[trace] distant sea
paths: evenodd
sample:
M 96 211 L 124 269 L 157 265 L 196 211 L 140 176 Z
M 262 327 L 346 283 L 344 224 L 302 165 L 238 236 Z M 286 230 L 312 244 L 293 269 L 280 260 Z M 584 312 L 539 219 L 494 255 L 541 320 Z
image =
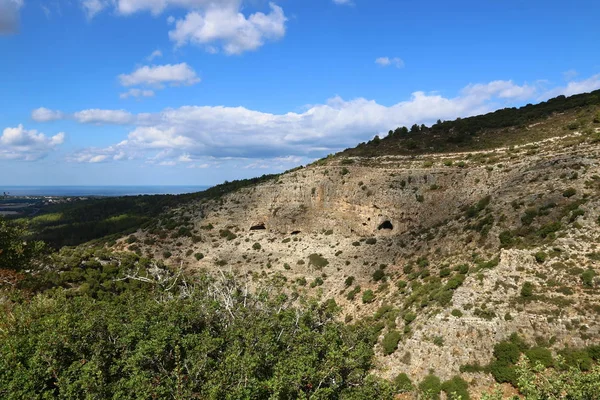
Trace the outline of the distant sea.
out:
M 8 192 L 12 196 L 97 196 L 109 197 L 166 194 L 181 194 L 199 192 L 207 189 L 211 186 L 0 186 L 0 196 L 4 192 Z

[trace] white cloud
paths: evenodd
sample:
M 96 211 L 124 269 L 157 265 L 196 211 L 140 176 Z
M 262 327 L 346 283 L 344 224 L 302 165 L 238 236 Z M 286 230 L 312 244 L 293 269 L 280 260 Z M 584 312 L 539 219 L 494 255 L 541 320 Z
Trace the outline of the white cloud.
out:
M 386 57 L 381 57 L 374 60 L 376 61 L 374 62 L 383 67 L 394 66 L 397 68 L 403 68 L 405 64 L 404 65 L 404 61 L 400 58 L 396 57 L 392 58 Z
M 5 34 L 9 34 L 14 33 L 18 30 L 19 20 L 19 12 L 24 4 L 24 0 L 0 0 L 0 35 Z
M 45 157 L 52 150 L 63 143 L 66 135 L 62 132 L 50 137 L 48 137 L 42 133 L 39 133 L 35 130 L 26 130 L 21 124 L 14 128 L 5 128 L 0 138 L 0 159 L 4 159 L 30 161 L 34 161 Z
M 144 90 L 136 88 L 132 88 L 126 92 L 120 94 L 120 98 L 125 99 L 132 97 L 138 98 L 141 97 L 153 97 L 156 93 L 152 90 Z
M 172 64 L 153 66 L 144 66 L 139 68 L 130 74 L 123 74 L 119 75 L 120 84 L 127 87 L 131 86 L 146 85 L 161 87 L 165 84 L 178 85 L 191 85 L 201 82 L 193 69 L 186 63 L 179 64 L 171 65 Z
M 267 163 L 271 166 L 288 166 L 301 160 L 307 160 L 328 154 L 370 139 L 376 134 L 384 134 L 395 127 L 434 123 L 438 119 L 449 120 L 488 112 L 503 107 L 516 105 L 540 95 L 541 91 L 539 84 L 517 84 L 509 80 L 499 80 L 483 84 L 471 84 L 459 91 L 457 96 L 449 97 L 436 93 L 415 92 L 406 100 L 390 106 L 382 105 L 373 100 L 362 98 L 347 100 L 337 97 L 331 98 L 324 104 L 312 105 L 302 112 L 275 114 L 252 110 L 242 107 L 206 106 L 185 106 L 153 113 L 131 114 L 124 111 L 98 110 L 85 110 L 73 115 L 94 115 L 94 118 L 79 118 L 65 114 L 65 118 L 75 118 L 81 122 L 96 123 L 119 123 L 134 126 L 123 140 L 106 149 L 94 149 L 80 153 L 84 162 L 89 162 L 90 155 L 107 155 L 106 160 L 137 158 L 151 160 L 156 163 L 166 161 L 186 164 L 190 167 L 208 163 L 201 161 L 211 157 L 220 160 L 228 158 L 245 159 L 246 163 L 238 168 L 258 162 L 254 167 Z M 600 87 L 600 74 L 585 80 L 571 83 L 564 88 L 555 88 L 556 94 L 588 91 Z
M 539 100 L 545 100 L 561 95 L 569 96 L 580 93 L 588 92 L 600 89 L 600 74 L 597 74 L 587 79 L 578 81 L 573 81 L 569 82 L 566 86 L 562 87 L 558 87 L 547 91 L 540 96 Z
M 521 86 L 517 85 L 510 81 L 496 80 L 498 81 L 493 81 L 486 84 L 472 84 L 463 89 L 463 94 L 470 96 L 475 96 L 485 98 L 497 97 L 503 99 L 524 99 L 531 98 L 537 91 L 536 87 L 525 84 Z
M 216 5 L 225 7 L 232 6 L 241 6 L 241 0 L 221 0 L 217 1 L 213 0 L 117 0 L 116 5 L 117 11 L 123 15 L 127 15 L 143 11 L 150 11 L 152 14 L 157 15 L 161 13 L 168 7 L 175 7 L 189 9 L 203 8 Z
M 81 123 L 102 124 L 115 124 L 124 125 L 133 123 L 135 119 L 133 115 L 123 110 L 112 110 L 90 109 L 74 113 L 72 117 L 77 121 Z
M 33 110 L 31 114 L 32 119 L 37 122 L 46 122 L 58 120 L 65 118 L 63 112 L 51 110 L 43 107 Z
M 184 18 L 177 20 L 172 16 L 168 17 L 167 21 L 169 25 L 175 24 L 174 29 L 169 32 L 169 37 L 178 47 L 189 43 L 200 45 L 210 52 L 222 51 L 228 54 L 238 54 L 259 48 L 267 41 L 280 39 L 285 35 L 287 19 L 282 8 L 270 2 L 270 12 L 266 14 L 262 12 L 256 12 L 246 16 L 242 11 L 242 0 L 91 0 L 82 0 L 83 7 L 89 19 L 107 8 L 113 7 L 117 14 L 127 16 L 139 12 L 150 12 L 154 15 L 159 15 L 168 8 L 179 8 L 189 11 Z M 334 0 L 339 4 L 350 4 L 349 0 Z
M 334 3 L 340 5 L 351 5 L 352 3 L 352 1 L 350 0 L 333 0 Z
M 81 4 L 86 15 L 88 19 L 94 18 L 97 14 L 101 12 L 105 9 L 110 6 L 110 2 L 106 0 L 83 0 Z
M 276 40 L 281 38 L 285 35 L 286 29 L 285 24 L 287 20 L 282 8 L 270 2 L 271 13 L 267 14 L 260 12 L 252 14 L 246 18 L 239 10 L 239 6 L 220 7 L 210 7 L 205 10 L 189 12 L 184 19 L 177 20 L 174 29 L 169 32 L 170 39 L 175 42 L 178 47 L 189 43 L 204 46 L 210 53 L 220 48 L 227 54 L 238 54 L 248 51 L 255 50 L 263 45 L 266 40 Z M 218 46 L 210 45 L 217 42 Z
M 130 156 L 150 157 L 164 161 L 190 162 L 202 157 L 212 156 L 218 158 L 229 157 L 262 159 L 275 159 L 279 157 L 317 157 L 350 146 L 399 126 L 417 123 L 431 123 L 439 119 L 451 119 L 490 111 L 498 107 L 497 102 L 519 99 L 531 89 L 526 85 L 520 86 L 508 81 L 498 81 L 483 85 L 468 85 L 457 97 L 449 98 L 437 94 L 414 92 L 410 99 L 391 106 L 383 106 L 374 101 L 361 98 L 350 100 L 334 97 L 325 104 L 313 105 L 303 113 L 270 114 L 241 107 L 205 106 L 186 106 L 157 113 L 128 115 L 125 122 L 136 125 L 127 138 L 112 148 L 110 154 L 123 152 Z M 286 159 L 280 159 L 279 164 L 284 163 Z
M 161 51 L 160 50 L 156 50 L 152 52 L 147 58 L 148 61 L 152 61 L 153 59 L 162 57 L 163 55 Z

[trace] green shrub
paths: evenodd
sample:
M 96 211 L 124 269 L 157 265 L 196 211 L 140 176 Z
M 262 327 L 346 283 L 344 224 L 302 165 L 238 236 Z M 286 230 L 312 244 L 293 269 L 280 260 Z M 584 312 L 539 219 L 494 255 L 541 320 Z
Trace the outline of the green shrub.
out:
M 375 298 L 375 294 L 374 293 L 370 288 L 363 293 L 362 300 L 362 302 L 365 304 L 371 303 Z
M 559 353 L 564 359 L 566 365 L 572 367 L 577 368 L 583 371 L 588 371 L 592 368 L 593 360 L 590 356 L 587 351 L 578 349 L 565 349 L 559 352 Z
M 551 351 L 549 349 L 542 347 L 534 347 L 525 351 L 525 354 L 534 365 L 539 362 L 546 368 L 552 366 L 554 362 Z
M 587 270 L 581 274 L 581 277 L 583 285 L 591 289 L 594 285 L 594 278 L 596 275 L 595 271 L 593 269 L 589 269 Z
M 347 299 L 350 301 L 354 300 L 355 296 L 361 291 L 361 288 L 358 284 L 357 286 L 347 294 Z
M 406 324 L 407 325 L 411 324 L 416 318 L 416 314 L 412 312 L 408 312 L 410 313 L 405 314 L 403 318 Z
M 436 376 L 431 374 L 426 376 L 423 380 L 419 385 L 419 390 L 425 399 L 439 400 L 440 394 L 442 390 L 441 380 Z
M 515 364 L 518 362 L 521 352 L 517 344 L 507 341 L 497 343 L 494 347 L 493 353 L 495 358 L 500 362 L 506 364 Z
M 354 282 L 355 281 L 355 277 L 353 276 L 348 276 L 345 281 L 345 285 L 346 287 L 350 287 Z
M 262 247 L 260 243 L 257 242 L 253 244 L 252 248 L 255 250 L 260 250 Z
M 204 257 L 205 256 L 201 253 L 195 253 L 194 256 L 197 261 L 199 261 L 203 259 Z
M 576 193 L 576 189 L 571 187 L 571 188 L 566 189 L 563 193 L 563 196 L 567 198 L 569 198 L 575 195 Z
M 162 258 L 169 259 L 172 255 L 173 254 L 169 251 L 163 251 L 162 256 L 164 257 Z
M 522 287 L 520 292 L 521 296 L 525 298 L 529 298 L 533 296 L 533 284 L 530 282 L 525 282 Z
M 373 273 L 372 278 L 375 282 L 377 282 L 384 279 L 385 277 L 385 273 L 382 269 L 378 269 Z
M 534 255 L 536 262 L 541 264 L 545 262 L 547 258 L 547 254 L 546 253 L 542 251 L 539 251 L 534 254 Z
M 410 392 L 414 390 L 414 387 L 409 377 L 405 373 L 401 373 L 395 377 L 393 381 L 395 388 L 398 393 L 403 393 Z
M 373 245 L 377 243 L 377 239 L 375 238 L 370 238 L 366 239 L 365 243 L 371 245 Z
M 312 253 L 314 254 L 309 255 L 309 265 L 311 265 L 317 268 L 317 269 L 321 269 L 329 264 L 328 260 L 316 253 Z
M 514 365 L 505 363 L 499 361 L 495 361 L 490 364 L 490 371 L 496 382 L 501 383 L 509 383 L 516 387 L 517 384 L 517 376 L 516 371 Z
M 458 375 L 449 380 L 442 383 L 441 389 L 446 393 L 447 399 L 454 400 L 470 400 L 468 389 L 468 383 Z
M 219 235 L 220 233 L 220 237 L 225 238 L 229 241 L 233 240 L 237 238 L 237 235 L 227 229 L 223 229 L 225 230 L 220 230 Z
M 462 317 L 463 315 L 462 311 L 461 311 L 457 309 L 453 309 L 451 312 L 451 316 L 452 315 L 458 318 Z
M 400 332 L 394 330 L 389 332 L 383 337 L 382 344 L 383 351 L 384 355 L 389 355 L 395 352 L 398 346 L 401 336 Z

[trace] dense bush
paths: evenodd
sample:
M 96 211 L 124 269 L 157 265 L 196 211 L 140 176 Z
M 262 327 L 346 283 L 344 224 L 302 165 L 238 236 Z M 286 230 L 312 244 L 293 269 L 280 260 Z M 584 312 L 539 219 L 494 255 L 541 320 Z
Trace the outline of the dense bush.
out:
M 383 337 L 382 344 L 383 352 L 385 355 L 389 355 L 395 352 L 398 346 L 401 336 L 400 332 L 394 330 L 389 332 Z
M 367 304 L 372 302 L 375 298 L 375 294 L 374 293 L 370 288 L 363 293 L 362 299 L 363 303 Z
M 470 400 L 470 396 L 468 390 L 468 383 L 463 379 L 459 376 L 456 376 L 451 379 L 446 381 L 442 384 L 441 389 L 446 393 L 447 399 L 454 400 Z
M 362 399 L 366 395 L 387 399 L 393 398 L 392 385 L 369 376 L 376 334 L 368 324 L 346 325 L 335 322 L 335 307 L 310 303 L 302 309 L 292 308 L 282 296 L 248 296 L 231 280 L 216 281 L 201 276 L 191 285 L 176 285 L 177 280 L 170 279 L 167 290 L 157 283 L 120 282 L 127 285 L 141 283 L 121 292 L 96 299 L 83 290 L 54 288 L 27 301 L 10 304 L 11 313 L 0 313 L 0 399 L 61 398 L 126 398 L 131 399 L 172 398 L 241 399 L 285 398 Z M 132 271 L 139 271 L 146 262 L 133 259 Z M 109 274 L 98 286 L 116 281 Z M 89 271 L 96 271 L 98 264 L 90 263 Z M 154 282 L 149 275 L 145 280 Z
M 440 394 L 442 390 L 442 387 L 440 379 L 437 376 L 430 374 L 423 379 L 419 385 L 419 390 L 424 398 L 428 399 L 437 400 L 440 398 Z

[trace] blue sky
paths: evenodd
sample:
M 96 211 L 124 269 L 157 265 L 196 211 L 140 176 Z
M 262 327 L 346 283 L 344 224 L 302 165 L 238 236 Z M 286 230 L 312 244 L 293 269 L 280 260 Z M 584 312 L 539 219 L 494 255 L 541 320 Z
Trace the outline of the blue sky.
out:
M 596 1 L 521 1 L 278 0 L 0 0 L 0 172 L 0 185 L 202 185 L 282 171 L 364 141 L 398 126 L 455 118 L 600 88 L 600 55 L 598 51 L 600 4 Z

